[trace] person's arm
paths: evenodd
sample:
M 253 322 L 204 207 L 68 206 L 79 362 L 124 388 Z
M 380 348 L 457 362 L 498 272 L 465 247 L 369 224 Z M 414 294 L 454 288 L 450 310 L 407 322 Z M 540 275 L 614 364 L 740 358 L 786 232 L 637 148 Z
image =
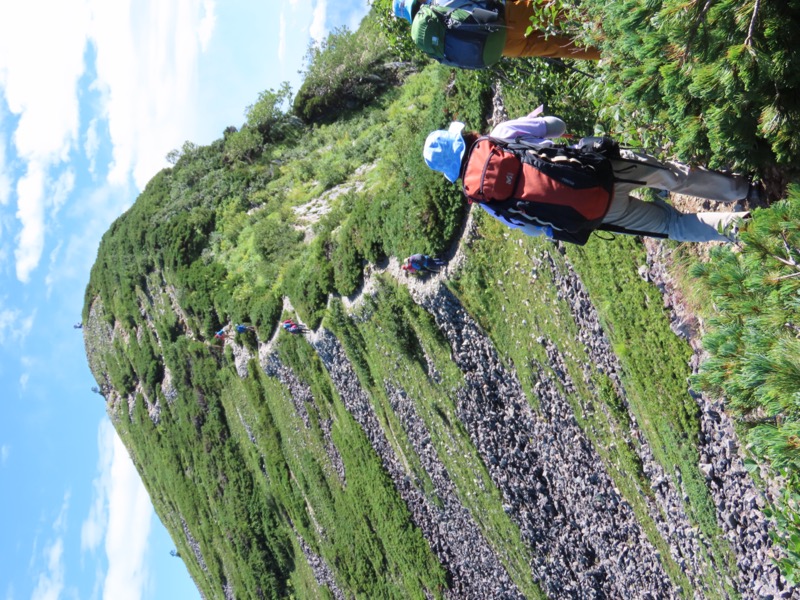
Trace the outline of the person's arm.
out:
M 490 134 L 491 137 L 512 142 L 519 138 L 535 143 L 550 139 L 561 137 L 566 132 L 566 123 L 558 117 L 549 116 L 545 117 L 535 116 L 539 114 L 535 111 L 526 116 L 504 122 L 495 127 Z
M 491 216 L 510 228 L 519 230 L 527 236 L 536 237 L 543 235 L 550 237 L 552 235 L 548 232 L 548 228 L 538 226 L 528 222 L 523 219 L 512 219 L 493 210 L 490 204 L 479 203 L 479 206 L 487 212 Z

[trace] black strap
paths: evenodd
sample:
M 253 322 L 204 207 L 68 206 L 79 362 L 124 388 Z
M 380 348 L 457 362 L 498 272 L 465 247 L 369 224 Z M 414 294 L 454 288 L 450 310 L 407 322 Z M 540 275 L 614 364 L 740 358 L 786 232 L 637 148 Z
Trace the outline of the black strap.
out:
M 635 235 L 659 238 L 664 239 L 668 239 L 668 234 L 636 230 L 626 228 L 608 223 L 603 223 L 595 229 L 617 233 L 631 235 Z

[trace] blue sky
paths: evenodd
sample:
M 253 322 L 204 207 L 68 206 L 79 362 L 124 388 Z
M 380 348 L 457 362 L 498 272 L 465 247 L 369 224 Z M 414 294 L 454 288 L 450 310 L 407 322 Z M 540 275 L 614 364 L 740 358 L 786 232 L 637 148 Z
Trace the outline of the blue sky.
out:
M 95 383 L 86 364 L 81 331 L 72 328 L 80 319 L 84 291 L 100 238 L 114 219 L 131 205 L 147 181 L 166 164 L 165 155 L 188 140 L 204 145 L 219 137 L 227 125 L 242 125 L 244 108 L 255 101 L 259 92 L 288 80 L 296 91 L 306 47 L 340 25 L 355 26 L 368 9 L 366 0 L 265 0 L 41 0 L 34 2 L 0 0 L 0 390 L 0 600 L 107 599 L 182 599 L 199 597 L 181 561 L 168 555 L 174 545 L 156 517 L 127 454 L 106 417 L 103 399 L 89 391 Z

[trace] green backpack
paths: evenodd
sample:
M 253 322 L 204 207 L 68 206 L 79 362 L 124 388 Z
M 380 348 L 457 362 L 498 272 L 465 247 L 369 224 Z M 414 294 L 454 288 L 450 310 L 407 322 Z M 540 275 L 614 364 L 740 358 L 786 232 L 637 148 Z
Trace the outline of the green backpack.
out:
M 454 9 L 442 6 L 422 5 L 413 19 L 411 31 L 415 44 L 429 56 L 442 63 L 449 66 L 471 69 L 479 69 L 487 67 L 500 60 L 506 39 L 506 29 L 503 18 L 503 5 L 498 3 L 474 3 L 471 9 L 463 8 Z

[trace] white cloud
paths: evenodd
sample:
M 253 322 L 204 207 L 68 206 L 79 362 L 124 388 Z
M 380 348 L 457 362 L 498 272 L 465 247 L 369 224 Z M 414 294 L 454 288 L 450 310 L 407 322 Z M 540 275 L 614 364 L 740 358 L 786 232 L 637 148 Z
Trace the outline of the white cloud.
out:
M 88 515 L 81 528 L 81 547 L 83 551 L 95 551 L 103 541 L 108 562 L 108 570 L 105 576 L 102 595 L 105 600 L 140 600 L 149 576 L 145 563 L 145 558 L 153 515 L 152 505 L 136 470 L 125 448 L 108 420 L 103 418 L 98 429 L 98 447 L 100 454 L 98 465 L 99 474 L 94 483 L 93 502 Z
M 62 172 L 52 187 L 49 195 L 50 197 L 48 204 L 51 210 L 50 218 L 55 218 L 62 207 L 66 202 L 75 185 L 75 172 L 70 168 Z
M 64 550 L 63 537 L 66 531 L 67 519 L 70 497 L 70 491 L 65 494 L 60 512 L 52 527 L 55 539 L 47 544 L 42 553 L 45 560 L 45 566 L 38 575 L 36 585 L 31 596 L 31 600 L 59 600 L 64 587 L 65 568 L 63 562 L 63 554 Z
M 209 0 L 179 0 L 167 3 L 156 0 L 109 2 L 105 0 L 89 0 L 92 6 L 93 22 L 91 35 L 97 51 L 96 67 L 99 87 L 104 89 L 113 160 L 108 180 L 113 184 L 125 183 L 130 173 L 140 190 L 165 162 L 164 157 L 170 149 L 180 144 L 196 118 L 191 109 L 195 102 L 199 54 L 211 38 L 215 27 L 214 2 Z
M 36 586 L 31 596 L 31 600 L 59 600 L 61 593 L 64 588 L 64 566 L 62 561 L 63 553 L 63 540 L 59 537 L 51 544 L 46 547 L 44 553 L 47 560 L 47 565 L 46 570 L 40 573 L 38 577 Z
M 97 156 L 100 146 L 100 136 L 98 131 L 99 123 L 98 117 L 91 120 L 87 129 L 83 150 L 86 157 L 89 163 L 89 174 L 94 175 L 96 171 L 96 164 Z
M 31 330 L 36 317 L 36 309 L 31 314 L 24 316 L 21 310 L 14 308 L 6 308 L 2 305 L 5 299 L 0 299 L 0 346 L 10 343 L 19 344 L 27 337 Z
M 0 448 L 0 465 L 5 466 L 10 456 L 11 448 L 9 444 L 3 444 Z
M 36 161 L 28 164 L 28 171 L 19 181 L 17 185 L 18 207 L 16 216 L 23 227 L 17 237 L 17 247 L 15 251 L 17 278 L 24 283 L 28 282 L 32 271 L 36 268 L 41 257 L 44 245 L 45 226 L 44 221 L 44 166 Z
M 82 229 L 75 229 L 67 240 L 60 245 L 57 257 L 53 255 L 45 281 L 49 293 L 59 282 L 72 281 L 86 277 L 96 258 L 99 244 L 102 235 L 116 218 L 129 207 L 136 194 L 132 186 L 105 186 L 96 189 L 89 194 L 79 197 L 71 210 L 71 216 L 80 220 L 82 224 Z
M 54 188 L 48 176 L 69 160 L 70 153 L 79 149 L 80 99 L 78 84 L 86 69 L 84 57 L 89 43 L 95 47 L 97 82 L 92 88 L 103 96 L 100 118 L 107 118 L 112 148 L 111 183 L 126 183 L 131 176 L 139 189 L 164 165 L 166 152 L 183 141 L 199 120 L 191 107 L 195 105 L 199 54 L 208 46 L 216 27 L 216 0 L 176 0 L 164 3 L 158 0 L 45 0 L 38 2 L 0 2 L 0 92 L 17 121 L 12 137 L 24 176 L 17 184 L 17 219 L 21 222 L 15 251 L 17 279 L 26 284 L 41 260 L 45 242 L 47 207 L 53 209 L 50 218 L 55 218 L 75 185 L 71 174 L 56 180 Z M 6 147 L 0 147 L 0 206 L 9 203 L 14 185 L 6 172 Z M 97 123 L 89 123 L 84 148 L 93 170 L 97 149 Z
M 47 297 L 49 298 L 52 292 L 53 286 L 56 280 L 56 274 L 59 270 L 57 261 L 59 257 L 62 248 L 64 244 L 63 240 L 60 240 L 54 249 L 50 252 L 49 271 L 45 279 L 45 283 L 47 291 Z
M 93 498 L 88 517 L 82 524 L 81 533 L 81 551 L 95 551 L 102 541 L 105 534 L 108 518 L 107 502 L 108 490 L 111 486 L 110 478 L 114 456 L 114 435 L 107 420 L 103 419 L 99 425 L 97 439 L 99 456 L 98 461 L 98 475 L 93 482 Z
M 203 16 L 197 29 L 198 38 L 200 43 L 201 50 L 204 51 L 206 50 L 213 34 L 216 24 L 216 4 L 215 0 L 203 0 Z
M 324 41 L 328 34 L 327 27 L 327 0 L 317 0 L 317 2 L 313 9 L 312 20 L 309 30 L 309 34 L 316 44 L 320 44 Z
M 14 332 L 15 325 L 21 315 L 20 311 L 13 309 L 2 309 L 0 312 L 0 345 L 4 345 L 7 339 L 10 339 Z
M 22 356 L 20 359 L 20 363 L 23 372 L 19 380 L 20 387 L 23 392 L 27 389 L 27 386 L 30 379 L 30 374 L 35 365 L 35 359 L 28 356 Z M 28 330 L 23 333 L 26 337 L 30 329 L 28 326 Z
M 10 111 L 20 117 L 13 139 L 18 153 L 24 159 L 51 163 L 64 160 L 77 134 L 79 118 L 76 84 L 84 69 L 83 55 L 85 47 L 88 16 L 85 0 L 52 0 L 48 2 L 7 2 L 0 4 L 0 83 L 5 90 L 5 95 Z
M 59 514 L 53 524 L 53 532 L 62 536 L 66 531 L 67 525 L 67 519 L 70 499 L 72 493 L 68 490 L 65 494 Z
M 5 133 L 0 129 L 0 206 L 4 206 L 8 204 L 10 200 L 12 185 L 7 164 L 6 153 L 7 151 L 5 141 Z

